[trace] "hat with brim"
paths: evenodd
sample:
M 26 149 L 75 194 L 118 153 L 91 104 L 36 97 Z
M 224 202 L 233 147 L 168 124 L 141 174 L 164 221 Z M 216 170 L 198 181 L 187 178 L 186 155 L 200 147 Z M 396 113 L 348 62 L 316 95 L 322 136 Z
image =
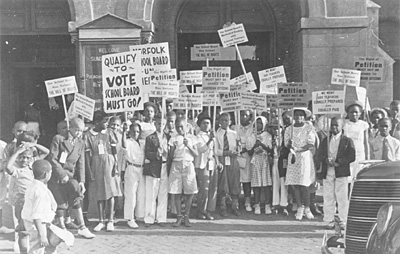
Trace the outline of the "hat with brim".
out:
M 73 246 L 75 238 L 74 237 L 72 233 L 66 230 L 60 228 L 52 224 L 50 224 L 49 229 L 59 238 L 63 241 L 64 241 L 67 246 Z M 55 239 L 54 238 L 52 242 L 56 242 L 57 240 Z
M 292 112 L 292 116 L 294 116 L 294 113 L 296 110 L 303 111 L 305 115 L 305 118 L 308 118 L 312 116 L 312 115 L 311 111 L 304 107 L 300 107 L 298 108 L 294 108 Z
M 361 102 L 357 100 L 352 100 L 354 101 L 351 101 L 346 104 L 345 111 L 348 112 L 349 108 L 352 106 L 358 106 L 362 109 L 360 110 L 363 110 L 363 106 Z
M 207 114 L 200 114 L 198 117 L 198 119 L 196 123 L 199 127 L 204 120 L 210 120 L 211 123 L 212 121 L 211 117 Z
M 384 118 L 388 117 L 387 112 L 382 108 L 373 108 L 371 111 L 371 116 L 376 112 L 378 112 L 382 114 L 383 115 L 383 119 Z
M 151 107 L 153 107 L 155 111 L 157 111 L 157 107 L 155 103 L 149 101 L 145 103 L 144 104 L 144 109 L 145 109 L 150 106 Z

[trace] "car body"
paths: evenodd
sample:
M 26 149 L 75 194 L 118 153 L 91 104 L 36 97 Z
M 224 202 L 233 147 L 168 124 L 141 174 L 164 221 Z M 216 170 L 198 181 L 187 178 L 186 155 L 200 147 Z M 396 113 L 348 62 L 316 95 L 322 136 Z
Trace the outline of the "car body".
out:
M 390 223 L 399 224 L 398 218 L 392 218 L 398 214 L 397 209 L 400 211 L 400 207 L 396 204 L 400 202 L 400 161 L 396 162 L 385 162 L 377 163 L 365 168 L 358 173 L 354 181 L 351 192 L 347 222 L 344 238 L 345 250 L 338 250 L 335 244 L 328 245 L 329 240 L 325 237 L 323 242 L 322 253 L 342 253 L 351 254 L 366 253 L 368 243 L 370 251 L 374 251 L 377 249 L 373 246 L 387 246 L 382 242 L 382 237 L 375 237 L 374 229 L 374 225 L 376 225 L 377 215 L 380 208 L 388 203 L 392 204 L 393 211 Z M 400 245 L 398 226 L 394 226 L 392 231 L 392 228 L 385 233 L 392 234 L 387 237 L 395 237 Z M 393 249 L 388 252 L 382 252 L 383 253 L 400 253 L 400 249 L 398 252 L 391 252 Z M 381 252 L 369 252 L 372 253 L 381 253 Z M 397 227 L 397 233 L 394 231 Z

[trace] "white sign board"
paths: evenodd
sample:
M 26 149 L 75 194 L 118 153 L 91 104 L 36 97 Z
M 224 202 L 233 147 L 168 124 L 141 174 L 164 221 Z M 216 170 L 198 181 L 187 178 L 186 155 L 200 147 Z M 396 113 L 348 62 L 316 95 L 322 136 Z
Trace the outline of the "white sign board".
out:
M 204 67 L 202 68 L 203 72 L 203 77 L 202 81 L 203 91 L 220 92 L 229 92 L 230 88 L 230 67 Z
M 93 117 L 95 105 L 95 100 L 92 99 L 88 97 L 78 93 L 76 93 L 74 98 L 74 102 L 73 113 L 80 115 L 92 121 L 93 121 Z
M 150 96 L 155 97 L 177 98 L 179 98 L 179 81 L 162 81 L 152 88 L 154 89 L 150 91 Z
M 280 83 L 287 83 L 286 74 L 285 76 L 284 66 L 277 66 L 279 67 L 269 68 L 271 69 L 262 70 L 258 72 L 260 80 L 260 93 L 271 94 L 277 94 L 277 84 Z
M 179 94 L 185 93 L 189 93 L 189 90 L 188 90 L 186 85 L 184 85 L 179 81 L 180 82 L 179 89 Z
M 218 29 L 218 33 L 220 37 L 223 47 L 228 47 L 232 46 L 236 44 L 240 44 L 248 41 L 248 40 L 243 24 L 234 24 L 230 26 L 219 30 Z
M 251 72 L 250 72 L 246 74 L 247 76 L 248 82 L 247 84 L 246 76 L 243 74 L 235 78 L 230 80 L 230 92 L 240 91 L 241 92 L 252 91 L 256 89 L 257 89 L 257 87 Z
M 203 60 L 203 61 L 208 58 L 210 59 L 219 60 L 220 60 L 221 57 L 220 52 L 220 46 L 217 42 L 217 44 L 195 44 L 193 49 L 194 53 L 194 54 L 191 60 L 194 61 Z
M 202 99 L 203 95 L 201 94 L 192 94 L 188 93 L 190 94 L 180 94 L 178 99 L 175 99 L 173 108 L 176 109 L 183 109 L 188 110 L 186 109 L 195 110 L 202 110 Z
M 333 68 L 332 71 L 332 75 L 331 84 L 341 85 L 358 86 L 360 85 L 360 82 L 361 72 L 362 71 L 345 69 Z
M 48 95 L 49 98 L 59 96 L 66 94 L 70 94 L 77 93 L 78 91 L 77 85 L 76 83 L 75 76 L 68 76 L 70 77 L 66 77 L 45 81 L 45 83 Z
M 362 87 L 356 87 L 356 92 L 357 100 L 360 101 L 363 107 L 364 108 L 365 108 L 365 104 L 367 99 L 367 92 L 366 88 Z
M 202 84 L 203 75 L 203 71 L 201 70 L 196 70 L 192 71 L 180 71 L 180 80 L 181 84 L 189 85 L 194 84 Z
M 279 83 L 278 86 L 278 107 L 285 108 L 303 107 L 307 107 L 308 106 L 308 102 L 307 97 L 308 87 L 307 83 Z
M 176 69 L 154 69 L 152 72 L 151 70 L 149 74 L 150 78 L 150 85 L 156 85 L 161 81 L 177 81 L 177 76 Z
M 265 94 L 251 93 L 242 92 L 240 93 L 241 99 L 241 109 L 244 110 L 255 110 L 260 112 L 267 111 L 267 95 Z
M 141 82 L 140 52 L 125 52 L 121 53 L 102 55 L 102 70 L 103 104 L 104 111 L 107 113 L 114 113 L 137 110 L 143 110 L 143 94 Z
M 239 111 L 241 108 L 241 99 L 240 92 L 231 92 L 227 93 L 220 93 L 220 99 L 221 111 L 224 112 L 232 112 Z
M 357 70 L 361 71 L 361 80 L 376 82 L 384 82 L 384 62 L 383 58 L 379 57 L 365 57 L 357 56 L 359 57 L 354 57 L 354 68 Z
M 345 97 L 344 90 L 326 90 L 324 91 L 320 91 L 312 92 L 312 102 L 313 114 L 344 114 L 345 110 L 344 108 L 345 102 Z
M 278 99 L 277 97 L 279 96 L 275 95 L 267 95 L 267 107 L 270 108 L 277 108 L 278 106 Z
M 202 96 L 203 102 L 203 106 L 220 106 L 220 99 L 219 94 L 215 93 L 202 93 L 203 97 Z

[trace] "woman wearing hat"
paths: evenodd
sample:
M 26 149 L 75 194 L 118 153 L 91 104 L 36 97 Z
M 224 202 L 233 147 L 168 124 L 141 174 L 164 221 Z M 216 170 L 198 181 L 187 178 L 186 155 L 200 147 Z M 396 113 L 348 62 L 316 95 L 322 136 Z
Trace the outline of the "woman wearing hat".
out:
M 356 160 L 350 164 L 351 176 L 353 179 L 356 175 L 362 168 L 361 164 L 358 163 L 369 158 L 368 132 L 369 128 L 368 123 L 364 121 L 359 119 L 362 113 L 363 109 L 361 102 L 357 101 L 352 101 L 346 105 L 347 118 L 343 127 L 344 135 L 348 137 L 353 140 L 356 151 Z
M 284 141 L 285 139 L 285 146 L 291 151 L 288 158 L 288 161 L 286 177 L 286 185 L 292 185 L 296 202 L 298 207 L 296 217 L 297 220 L 302 220 L 304 214 L 309 219 L 313 219 L 314 217 L 310 209 L 310 195 L 308 187 L 315 181 L 315 171 L 312 151 L 314 147 L 316 137 L 316 133 L 313 126 L 310 124 L 306 123 L 306 118 L 311 117 L 311 112 L 305 108 L 294 108 L 294 124 L 285 131 Z

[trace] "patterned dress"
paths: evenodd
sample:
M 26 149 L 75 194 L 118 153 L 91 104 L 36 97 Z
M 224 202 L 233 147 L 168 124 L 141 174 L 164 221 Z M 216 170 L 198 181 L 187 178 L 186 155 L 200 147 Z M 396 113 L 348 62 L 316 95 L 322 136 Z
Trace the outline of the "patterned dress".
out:
M 295 158 L 295 163 L 292 163 L 293 154 L 289 153 L 286 179 L 285 185 L 295 185 L 310 186 L 315 180 L 315 168 L 313 158 L 312 150 L 308 150 L 300 153 L 296 153 Z M 311 124 L 306 123 L 301 127 L 296 127 L 290 126 L 286 129 L 285 134 L 285 144 L 286 146 L 291 139 L 294 147 L 302 147 L 309 144 L 315 145 L 316 133 L 314 128 Z M 293 137 L 292 134 L 292 127 L 293 129 Z
M 257 147 L 252 157 L 251 162 L 252 165 L 251 170 L 251 187 L 257 187 L 272 186 L 272 180 L 269 162 L 269 156 L 267 151 L 260 147 Z M 257 135 L 257 140 L 259 140 L 265 145 L 270 148 L 272 148 L 272 136 L 267 132 L 265 131 Z M 261 153 L 257 153 L 257 151 L 262 151 Z

